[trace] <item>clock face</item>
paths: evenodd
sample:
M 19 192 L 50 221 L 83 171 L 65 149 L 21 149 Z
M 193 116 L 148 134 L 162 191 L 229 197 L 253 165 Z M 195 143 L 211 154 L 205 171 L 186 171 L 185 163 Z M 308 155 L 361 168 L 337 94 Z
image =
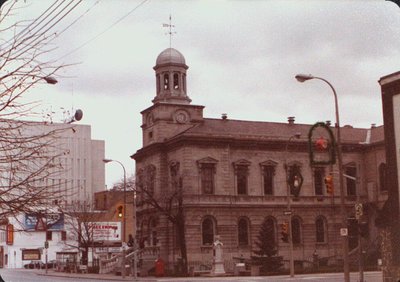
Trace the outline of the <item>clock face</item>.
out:
M 189 118 L 189 117 L 186 111 L 180 110 L 175 113 L 175 118 L 176 122 L 180 123 L 184 123 L 188 122 Z

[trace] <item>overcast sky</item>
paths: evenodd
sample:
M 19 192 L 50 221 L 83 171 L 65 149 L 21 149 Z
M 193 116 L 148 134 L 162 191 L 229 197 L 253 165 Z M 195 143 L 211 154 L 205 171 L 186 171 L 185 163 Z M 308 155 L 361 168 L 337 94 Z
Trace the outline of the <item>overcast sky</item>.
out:
M 185 56 L 188 67 L 188 94 L 194 105 L 205 105 L 204 117 L 219 118 L 223 112 L 231 119 L 286 122 L 288 116 L 296 116 L 296 122 L 313 124 L 318 121 L 334 120 L 334 102 L 332 92 L 326 84 L 317 80 L 300 83 L 293 78 L 298 73 L 312 74 L 329 80 L 335 86 L 339 99 L 341 125 L 349 124 L 355 127 L 368 127 L 373 123 L 382 125 L 382 106 L 378 81 L 380 77 L 400 70 L 400 8 L 392 2 L 382 0 L 266 1 L 228 1 L 106 0 L 100 1 L 84 0 L 63 23 L 67 26 L 78 17 L 84 15 L 54 42 L 56 49 L 52 54 L 53 58 L 60 58 L 61 63 L 78 63 L 64 70 L 58 78 L 59 82 L 56 86 L 42 85 L 33 90 L 45 96 L 45 106 L 61 114 L 61 107 L 84 110 L 84 117 L 80 123 L 92 125 L 92 139 L 104 140 L 106 144 L 106 157 L 122 161 L 130 175 L 134 172 L 134 162 L 128 157 L 141 148 L 141 111 L 152 105 L 151 101 L 156 93 L 154 67 L 157 55 L 169 46 L 169 37 L 162 23 L 168 23 L 171 14 L 175 33 L 172 39 L 172 47 L 177 49 Z M 31 20 L 54 1 L 44 0 L 39 1 L 25 0 L 27 8 L 19 11 L 18 17 Z M 109 187 L 122 177 L 122 169 L 115 163 L 106 165 L 106 182 Z

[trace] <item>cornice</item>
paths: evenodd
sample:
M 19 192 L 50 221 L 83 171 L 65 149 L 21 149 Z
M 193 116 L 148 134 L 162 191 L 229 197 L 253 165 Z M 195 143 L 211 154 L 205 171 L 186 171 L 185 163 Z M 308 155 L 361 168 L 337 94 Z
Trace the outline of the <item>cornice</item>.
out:
M 287 141 L 279 140 L 269 140 L 253 138 L 239 138 L 223 136 L 214 136 L 196 135 L 182 134 L 160 143 L 154 143 L 138 150 L 138 151 L 130 157 L 138 161 L 144 158 L 157 153 L 169 151 L 186 146 L 194 146 L 205 147 L 210 146 L 222 148 L 228 146 L 235 148 L 251 150 L 283 151 L 286 149 Z M 359 153 L 363 152 L 368 148 L 384 145 L 377 142 L 372 144 L 342 143 L 342 151 L 346 153 L 354 152 Z M 308 141 L 299 141 L 297 142 L 291 142 L 288 147 L 289 152 L 308 152 Z

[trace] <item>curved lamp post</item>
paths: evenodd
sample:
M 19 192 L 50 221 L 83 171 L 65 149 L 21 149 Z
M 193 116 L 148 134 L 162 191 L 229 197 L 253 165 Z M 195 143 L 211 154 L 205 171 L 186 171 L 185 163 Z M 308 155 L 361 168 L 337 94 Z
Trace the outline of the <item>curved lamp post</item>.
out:
M 298 74 L 294 77 L 300 82 L 304 82 L 308 80 L 314 79 L 321 80 L 328 84 L 332 91 L 334 96 L 335 105 L 336 129 L 336 145 L 338 162 L 339 178 L 341 207 L 342 223 L 342 228 L 347 228 L 347 214 L 345 205 L 344 188 L 343 162 L 342 160 L 341 137 L 340 132 L 339 111 L 337 94 L 334 88 L 330 82 L 323 78 L 310 75 L 302 74 Z M 348 251 L 349 253 L 348 242 L 348 236 L 343 236 L 342 244 L 343 242 L 343 254 L 344 272 L 344 276 L 345 282 L 349 282 L 350 280 Z
M 123 212 L 122 241 L 122 265 L 121 274 L 124 279 L 125 277 L 125 247 L 126 239 L 125 241 L 126 225 L 126 170 L 124 166 L 120 161 L 111 159 L 103 159 L 103 163 L 115 162 L 119 164 L 123 169 L 124 176 L 123 185 Z
M 287 207 L 288 211 L 286 213 L 288 216 L 288 224 L 289 228 L 288 232 L 289 234 L 288 238 L 289 242 L 290 260 L 290 277 L 294 277 L 294 263 L 293 248 L 292 227 L 292 220 L 291 201 L 291 197 L 289 181 L 287 161 L 288 149 L 288 147 L 293 138 L 299 139 L 301 135 L 300 133 L 295 133 L 294 135 L 290 136 L 287 142 L 286 143 L 284 164 L 286 176 L 287 194 Z

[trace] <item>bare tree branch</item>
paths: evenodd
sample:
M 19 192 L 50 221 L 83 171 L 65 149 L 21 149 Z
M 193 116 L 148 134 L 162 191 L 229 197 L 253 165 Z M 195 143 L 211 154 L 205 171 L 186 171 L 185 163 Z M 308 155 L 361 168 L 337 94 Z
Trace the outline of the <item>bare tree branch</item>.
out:
M 31 20 L 19 20 L 14 22 L 15 16 L 22 7 L 17 0 L 9 0 L 1 7 L 0 12 L 1 39 L 0 44 L 0 219 L 12 216 L 16 218 L 19 213 L 33 213 L 44 206 L 57 203 L 73 191 L 73 186 L 68 192 L 65 188 L 67 184 L 65 179 L 61 181 L 61 176 L 69 169 L 63 161 L 69 153 L 66 147 L 62 145 L 64 132 L 72 127 L 67 125 L 47 125 L 42 122 L 31 122 L 25 121 L 38 113 L 34 110 L 39 103 L 37 99 L 27 98 L 30 89 L 40 83 L 45 83 L 44 78 L 51 76 L 56 76 L 61 69 L 67 66 L 50 60 L 49 56 L 54 49 L 49 43 L 57 36 L 56 29 L 59 25 L 83 0 L 54 1 L 38 18 Z

